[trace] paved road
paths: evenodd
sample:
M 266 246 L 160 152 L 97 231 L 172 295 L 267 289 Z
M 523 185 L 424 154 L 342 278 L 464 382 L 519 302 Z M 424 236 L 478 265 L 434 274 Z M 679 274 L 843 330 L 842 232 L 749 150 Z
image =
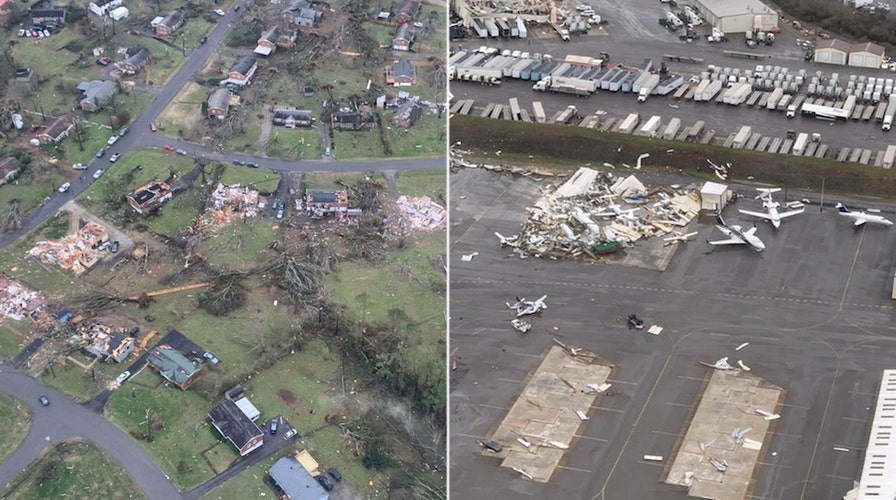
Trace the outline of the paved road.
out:
M 32 425 L 28 435 L 16 451 L 0 465 L 0 490 L 5 489 L 14 478 L 50 444 L 77 437 L 88 439 L 117 460 L 150 499 L 165 499 L 180 498 L 181 494 L 154 462 L 132 438 L 100 415 L 74 402 L 65 395 L 46 385 L 5 364 L 0 364 L 0 388 L 27 403 L 33 415 Z M 36 399 L 42 394 L 47 396 L 52 404 L 43 408 Z

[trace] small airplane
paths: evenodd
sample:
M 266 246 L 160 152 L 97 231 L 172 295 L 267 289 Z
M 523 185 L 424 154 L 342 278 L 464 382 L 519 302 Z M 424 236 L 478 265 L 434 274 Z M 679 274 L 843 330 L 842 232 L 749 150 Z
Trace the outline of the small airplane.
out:
M 781 188 L 756 188 L 760 193 L 758 197 L 763 200 L 763 206 L 767 211 L 764 213 L 738 209 L 740 213 L 764 219 L 770 221 L 773 227 L 777 229 L 780 225 L 782 219 L 803 213 L 805 209 L 803 208 L 781 213 L 777 212 L 780 204 L 773 200 L 772 193 L 781 191 Z
M 688 241 L 691 237 L 696 236 L 699 232 L 683 233 L 679 231 L 674 231 L 674 236 L 663 238 L 664 246 L 667 246 L 672 244 L 681 242 L 684 243 Z
M 765 249 L 765 245 L 755 234 L 756 230 L 756 226 L 744 231 L 742 227 L 738 225 L 730 225 L 729 227 L 719 215 L 719 222 L 716 226 L 721 232 L 730 238 L 725 240 L 707 241 L 710 245 L 739 245 L 744 244 L 748 245 L 758 252 L 760 252 Z
M 509 309 L 514 309 L 517 313 L 517 318 L 527 315 L 535 314 L 542 310 L 548 308 L 544 302 L 548 295 L 545 295 L 538 299 L 539 300 L 532 301 L 517 297 L 517 302 L 513 304 L 507 302 L 506 305 Z
M 606 207 L 611 210 L 608 212 L 599 212 L 592 215 L 600 217 L 616 217 L 628 219 L 634 219 L 634 212 L 639 208 L 635 208 L 624 210 L 617 204 L 611 204 Z
M 868 214 L 863 211 L 857 212 L 848 211 L 850 210 L 841 203 L 837 203 L 835 206 L 839 211 L 840 215 L 854 219 L 853 226 L 857 227 L 861 226 L 867 222 L 882 224 L 889 226 L 893 225 L 893 222 L 879 215 Z
M 497 232 L 493 233 L 499 238 L 501 247 L 506 246 L 517 247 L 519 244 L 518 239 L 518 235 L 510 236 L 511 237 L 506 237 Z

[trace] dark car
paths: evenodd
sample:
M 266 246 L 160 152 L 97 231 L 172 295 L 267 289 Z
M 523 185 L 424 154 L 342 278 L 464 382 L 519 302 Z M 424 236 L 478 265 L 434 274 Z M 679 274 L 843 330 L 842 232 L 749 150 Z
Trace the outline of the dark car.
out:
M 42 395 L 39 397 L 39 401 L 42 405 L 43 406 L 47 407 L 50 403 L 48 399 L 45 395 Z
M 129 129 L 127 128 L 129 127 L 125 127 L 121 129 L 118 135 L 121 136 L 122 136 L 126 135 Z
M 97 59 L 96 62 L 97 65 L 106 66 L 109 64 L 109 63 L 101 59 Z
M 327 473 L 337 482 L 341 482 L 342 478 L 342 476 L 340 472 L 336 469 L 331 467 L 327 469 Z
M 259 168 L 259 164 L 255 162 L 248 162 L 245 164 L 249 167 L 254 168 Z
M 277 432 L 279 423 L 279 419 L 275 418 L 270 421 L 270 427 L 269 427 L 271 435 L 275 435 Z
M 205 44 L 207 41 L 208 40 L 206 36 L 202 36 L 199 40 L 200 44 Z
M 240 160 L 235 160 L 237 159 L 231 161 L 234 165 L 238 165 L 242 166 L 246 165 L 246 163 Z
M 119 241 L 113 241 L 112 245 L 111 246 L 111 252 L 113 253 L 117 253 L 119 249 Z
M 490 439 L 486 440 L 480 442 L 480 445 L 493 452 L 498 453 L 502 451 L 503 449 L 502 445 L 496 441 Z
M 327 476 L 321 474 L 317 476 L 317 479 L 321 486 L 327 491 L 331 491 L 334 487 L 333 483 L 327 478 Z

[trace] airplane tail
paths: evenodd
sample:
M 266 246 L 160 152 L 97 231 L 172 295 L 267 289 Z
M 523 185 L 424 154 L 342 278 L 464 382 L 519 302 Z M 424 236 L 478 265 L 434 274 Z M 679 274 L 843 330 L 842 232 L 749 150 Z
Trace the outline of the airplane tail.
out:
M 835 206 L 841 213 L 849 213 L 849 211 L 846 206 L 845 206 L 841 203 L 838 202 Z

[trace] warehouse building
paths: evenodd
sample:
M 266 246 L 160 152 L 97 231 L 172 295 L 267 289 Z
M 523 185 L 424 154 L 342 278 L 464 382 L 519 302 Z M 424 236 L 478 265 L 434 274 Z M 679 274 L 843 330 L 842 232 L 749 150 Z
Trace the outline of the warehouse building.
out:
M 817 43 L 814 58 L 815 62 L 830 64 L 842 65 L 846 64 L 852 47 L 849 43 L 839 39 L 832 38 L 827 40 L 821 40 Z
M 884 47 L 870 42 L 854 44 L 851 48 L 848 60 L 848 65 L 858 67 L 879 69 L 883 63 L 885 52 Z
M 775 11 L 758 0 L 696 0 L 693 7 L 702 15 L 705 21 L 725 33 L 743 33 L 754 30 L 765 31 L 778 31 L 778 15 Z

